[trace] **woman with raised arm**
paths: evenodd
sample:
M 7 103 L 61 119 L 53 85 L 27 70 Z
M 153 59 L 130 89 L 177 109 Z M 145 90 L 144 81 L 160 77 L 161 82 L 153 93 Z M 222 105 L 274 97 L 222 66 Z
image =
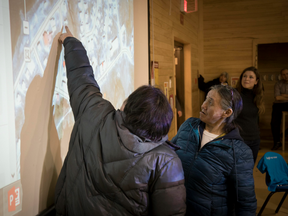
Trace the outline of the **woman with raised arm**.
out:
M 198 88 L 203 91 L 205 92 L 205 98 L 208 92 L 209 92 L 211 87 L 215 85 L 228 85 L 228 80 L 229 76 L 227 72 L 222 72 L 219 77 L 207 82 L 204 82 L 204 80 L 203 76 L 198 74 Z

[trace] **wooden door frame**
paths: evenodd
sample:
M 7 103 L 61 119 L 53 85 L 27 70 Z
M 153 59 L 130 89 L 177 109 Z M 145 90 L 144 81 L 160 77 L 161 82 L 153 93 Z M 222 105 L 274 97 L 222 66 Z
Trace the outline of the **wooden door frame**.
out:
M 174 47 L 174 40 L 183 44 L 184 62 L 184 99 L 185 97 L 184 104 L 185 116 L 185 120 L 192 116 L 192 81 L 191 52 L 191 44 L 188 43 L 179 38 L 174 37 L 173 42 L 173 49 Z M 174 98 L 176 94 L 176 74 L 175 65 L 173 68 L 173 74 L 174 78 L 173 82 L 175 83 L 174 90 Z M 175 118 L 175 130 L 177 134 L 177 118 Z M 175 62 L 174 58 L 172 62 Z M 174 115 L 177 115 L 176 111 Z

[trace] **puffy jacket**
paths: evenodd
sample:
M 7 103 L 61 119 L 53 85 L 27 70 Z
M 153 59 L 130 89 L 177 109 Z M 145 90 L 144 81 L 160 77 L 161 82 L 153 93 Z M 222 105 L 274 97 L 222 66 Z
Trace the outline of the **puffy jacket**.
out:
M 64 42 L 69 95 L 75 121 L 69 145 L 69 149 L 56 185 L 55 198 L 55 206 L 57 215 L 73 215 L 77 216 L 92 215 L 184 215 L 186 208 L 186 192 L 184 184 L 184 175 L 181 161 L 175 152 L 176 146 L 166 141 L 166 138 L 157 143 L 141 139 L 129 131 L 124 124 L 125 113 L 114 109 L 110 102 L 103 99 L 96 81 L 84 48 L 76 38 L 68 37 Z
M 243 141 L 239 134 L 238 129 L 234 129 L 229 133 L 221 137 L 210 141 L 199 150 L 201 143 L 201 139 L 205 125 L 200 119 L 194 118 L 190 118 L 181 125 L 176 136 L 171 141 L 182 147 L 177 153 L 182 161 L 185 178 L 185 184 L 187 192 L 187 215 L 201 215 L 205 216 L 216 215 L 223 216 L 232 214 L 247 216 L 255 216 L 257 205 L 254 188 L 253 169 L 254 164 L 253 157 L 251 150 Z

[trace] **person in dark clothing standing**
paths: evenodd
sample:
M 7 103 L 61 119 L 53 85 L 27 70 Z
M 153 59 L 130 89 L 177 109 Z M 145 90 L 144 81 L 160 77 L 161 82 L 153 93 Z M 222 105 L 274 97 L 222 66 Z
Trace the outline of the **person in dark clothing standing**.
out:
M 264 114 L 265 110 L 263 99 L 264 88 L 260 78 L 260 75 L 258 71 L 255 67 L 247 67 L 241 74 L 239 80 L 236 86 L 236 88 L 241 95 L 243 102 L 243 107 L 242 111 L 239 115 L 235 121 L 240 127 L 240 134 L 244 141 L 251 149 L 253 153 L 254 163 L 256 161 L 259 149 L 260 143 L 259 117 L 259 114 Z
M 219 84 L 225 85 L 229 84 L 227 83 L 228 79 L 228 73 L 226 72 L 224 72 L 219 75 L 221 76 L 217 78 L 212 80 L 213 81 L 206 82 L 208 83 L 204 82 L 204 79 L 202 75 L 201 74 L 198 78 L 198 88 L 203 91 L 205 92 L 205 98 L 207 94 L 212 86 L 217 85 L 221 85 Z
M 123 104 L 122 110 L 115 110 L 111 103 L 103 98 L 93 74 L 93 70 L 89 62 L 86 51 L 80 41 L 73 37 L 70 31 L 66 27 L 66 33 L 60 35 L 59 42 L 63 44 L 65 49 L 65 59 L 67 71 L 68 87 L 70 102 L 75 120 L 75 124 L 72 132 L 68 151 L 55 188 L 55 207 L 57 215 L 81 216 L 104 215 L 122 216 L 141 215 L 185 215 L 186 207 L 186 193 L 184 183 L 184 174 L 181 162 L 175 151 L 180 148 L 166 140 L 173 116 L 172 110 L 166 97 L 159 89 L 149 86 L 142 86 L 135 90 Z
M 274 88 L 274 92 L 275 100 L 273 104 L 272 110 L 271 127 L 273 137 L 274 145 L 271 150 L 276 150 L 282 146 L 282 144 L 280 141 L 280 129 L 282 117 L 282 111 L 288 111 L 288 69 L 284 67 L 281 71 L 281 77 L 282 79 L 275 84 Z

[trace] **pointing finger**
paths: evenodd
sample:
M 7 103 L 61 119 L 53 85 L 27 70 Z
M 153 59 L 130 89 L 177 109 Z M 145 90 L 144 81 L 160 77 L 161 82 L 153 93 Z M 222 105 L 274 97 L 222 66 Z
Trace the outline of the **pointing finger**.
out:
M 65 26 L 66 31 L 67 33 L 72 35 L 72 33 L 71 33 L 69 28 L 67 27 L 69 26 Z

